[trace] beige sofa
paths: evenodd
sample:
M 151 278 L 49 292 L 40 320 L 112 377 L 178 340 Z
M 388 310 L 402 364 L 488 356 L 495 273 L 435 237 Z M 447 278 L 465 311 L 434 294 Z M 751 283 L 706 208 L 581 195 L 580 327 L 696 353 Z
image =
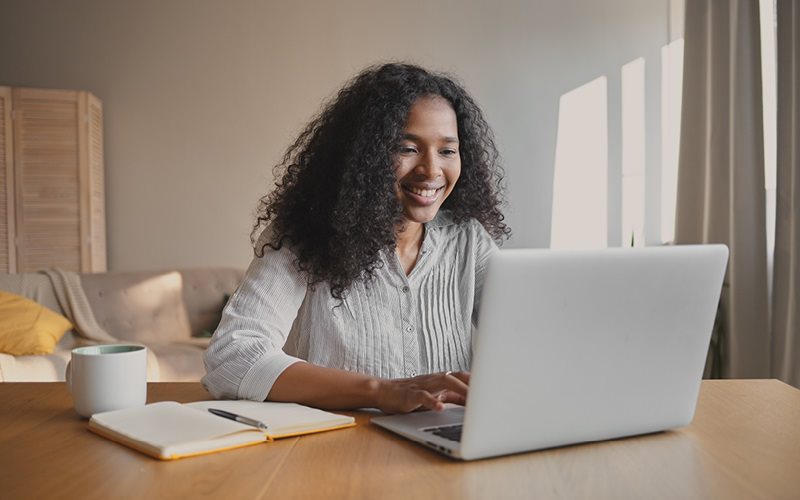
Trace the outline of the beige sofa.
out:
M 77 275 L 78 295 L 84 294 L 96 323 L 117 341 L 144 344 L 149 348 L 148 379 L 152 381 L 197 381 L 205 374 L 202 358 L 208 339 L 200 337 L 204 331 L 213 330 L 218 320 L 226 295 L 232 294 L 242 277 L 242 271 L 228 268 L 209 268 L 162 272 L 114 272 Z M 51 355 L 15 356 L 0 352 L 0 381 L 63 381 L 71 349 L 77 346 L 111 342 L 115 340 L 93 340 L 73 330 L 63 337 Z M 0 289 L 24 296 L 68 317 L 75 314 L 60 307 L 54 284 L 48 276 L 38 273 L 21 274 L 0 274 Z

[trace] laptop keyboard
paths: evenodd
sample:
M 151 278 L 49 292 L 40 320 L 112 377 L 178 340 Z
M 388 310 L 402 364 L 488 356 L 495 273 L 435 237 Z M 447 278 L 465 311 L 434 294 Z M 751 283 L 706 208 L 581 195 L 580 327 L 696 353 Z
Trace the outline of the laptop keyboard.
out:
M 424 432 L 428 432 L 440 437 L 456 442 L 460 442 L 462 433 L 463 424 L 454 424 L 452 425 L 447 425 L 434 427 L 423 429 Z

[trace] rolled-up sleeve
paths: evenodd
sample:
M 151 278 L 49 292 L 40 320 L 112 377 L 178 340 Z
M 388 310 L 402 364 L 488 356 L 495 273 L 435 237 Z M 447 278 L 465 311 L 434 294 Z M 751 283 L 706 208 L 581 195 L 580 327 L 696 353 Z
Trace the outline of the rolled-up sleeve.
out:
M 288 367 L 301 359 L 284 354 L 283 347 L 307 291 L 307 280 L 294 266 L 295 254 L 285 245 L 279 250 L 274 250 L 267 246 L 263 257 L 254 258 L 245 274 L 242 282 L 225 307 L 220 323 L 212 338 L 204 357 L 206 373 L 202 380 L 204 386 L 214 398 L 265 400 L 277 378 Z

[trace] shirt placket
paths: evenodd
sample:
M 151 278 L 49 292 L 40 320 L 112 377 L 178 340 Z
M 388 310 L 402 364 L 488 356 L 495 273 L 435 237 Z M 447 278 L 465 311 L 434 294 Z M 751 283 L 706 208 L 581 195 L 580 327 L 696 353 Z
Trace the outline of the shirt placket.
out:
M 404 279 L 405 283 L 400 286 L 400 297 L 401 319 L 404 371 L 406 377 L 413 377 L 419 375 L 419 348 L 416 317 L 414 306 L 413 294 L 414 292 L 407 280 Z
M 415 291 L 412 283 L 419 280 L 413 279 L 423 271 L 429 257 L 431 246 L 431 239 L 427 230 L 422 243 L 416 265 L 410 276 L 406 276 L 398 259 L 395 259 L 397 270 L 401 279 L 401 284 L 399 288 L 404 367 L 405 377 L 416 377 L 420 372 L 420 335 L 416 308 Z

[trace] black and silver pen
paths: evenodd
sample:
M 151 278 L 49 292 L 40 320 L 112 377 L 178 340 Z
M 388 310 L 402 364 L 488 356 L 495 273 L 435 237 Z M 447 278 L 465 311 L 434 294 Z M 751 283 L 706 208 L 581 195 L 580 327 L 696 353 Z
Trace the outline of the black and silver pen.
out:
M 219 409 L 209 408 L 208 411 L 213 414 L 221 417 L 236 421 L 243 424 L 253 426 L 263 431 L 267 431 L 268 426 L 261 421 L 253 419 L 222 410 Z

